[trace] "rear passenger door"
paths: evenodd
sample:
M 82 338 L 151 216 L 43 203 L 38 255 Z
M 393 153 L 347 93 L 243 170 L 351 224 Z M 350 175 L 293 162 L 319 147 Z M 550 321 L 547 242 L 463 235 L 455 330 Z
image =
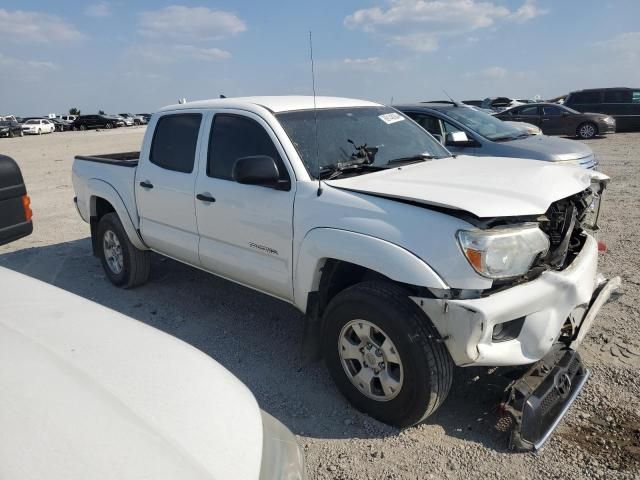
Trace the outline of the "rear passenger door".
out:
M 211 117 L 208 128 L 208 144 L 201 149 L 201 165 L 196 184 L 196 213 L 200 238 L 199 253 L 202 266 L 211 272 L 289 301 L 293 297 L 292 280 L 292 227 L 295 181 L 286 156 L 275 134 L 266 121 L 257 115 L 247 112 L 225 110 L 217 113 Z M 269 187 L 236 183 L 231 175 L 237 158 L 265 155 L 274 158 L 280 174 L 281 183 L 289 179 L 290 185 L 286 191 Z
M 544 134 L 575 134 L 575 127 L 573 127 L 573 123 L 571 118 L 568 118 L 568 112 L 557 106 L 543 105 L 542 108 L 541 122 L 540 124 Z M 564 115 L 565 111 L 567 115 Z
M 533 124 L 531 125 L 541 126 L 539 107 L 534 105 L 535 106 L 527 106 L 521 107 L 516 110 L 513 115 L 513 120 Z
M 154 250 L 193 265 L 199 265 L 198 250 L 198 234 L 195 216 L 194 197 L 194 188 L 196 176 L 196 159 L 199 147 L 200 132 L 203 121 L 203 113 L 199 111 L 169 112 L 157 118 L 155 125 L 150 126 L 153 132 L 152 142 L 145 142 L 147 151 L 142 151 L 139 165 L 137 169 L 135 187 L 141 233 L 146 244 Z

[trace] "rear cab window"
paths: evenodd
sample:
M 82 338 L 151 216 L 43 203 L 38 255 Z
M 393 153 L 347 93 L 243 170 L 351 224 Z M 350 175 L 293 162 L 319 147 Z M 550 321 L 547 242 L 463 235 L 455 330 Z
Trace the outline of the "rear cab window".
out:
M 201 113 L 186 113 L 182 114 L 169 114 L 161 117 L 158 121 L 155 129 L 151 146 L 149 161 L 162 168 L 181 173 L 192 173 L 194 165 L 198 138 L 202 117 Z

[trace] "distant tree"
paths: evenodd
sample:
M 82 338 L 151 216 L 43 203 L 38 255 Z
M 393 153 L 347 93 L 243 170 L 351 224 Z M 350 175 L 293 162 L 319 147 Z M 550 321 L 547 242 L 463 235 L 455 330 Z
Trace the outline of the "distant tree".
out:
M 100 115 L 104 115 L 106 113 L 102 110 L 98 110 L 100 111 L 98 112 Z
M 76 108 L 77 107 L 73 107 L 69 109 L 69 115 L 80 115 L 80 109 Z

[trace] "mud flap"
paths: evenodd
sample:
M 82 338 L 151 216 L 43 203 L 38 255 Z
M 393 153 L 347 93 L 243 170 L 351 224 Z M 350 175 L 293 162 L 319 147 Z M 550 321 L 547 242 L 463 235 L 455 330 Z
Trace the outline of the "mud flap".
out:
M 512 426 L 510 442 L 510 449 L 521 451 L 530 451 L 540 449 L 549 438 L 581 391 L 591 372 L 583 366 L 579 353 L 564 346 L 558 346 L 533 366 L 519 379 L 513 382 L 507 389 L 506 399 L 502 406 L 512 418 Z

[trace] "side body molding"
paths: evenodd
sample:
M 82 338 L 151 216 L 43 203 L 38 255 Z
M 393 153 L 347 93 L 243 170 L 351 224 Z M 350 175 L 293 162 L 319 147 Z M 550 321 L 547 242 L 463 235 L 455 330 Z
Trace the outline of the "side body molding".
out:
M 374 237 L 341 229 L 329 228 L 316 228 L 309 231 L 301 242 L 294 268 L 294 303 L 302 312 L 306 311 L 308 293 L 318 289 L 324 263 L 328 259 L 342 260 L 368 268 L 399 282 L 431 288 L 448 289 L 447 285 L 429 265 L 409 251 L 393 243 Z
M 89 208 L 90 216 L 96 216 L 96 201 L 97 197 L 101 197 L 110 203 L 115 209 L 130 240 L 135 247 L 142 250 L 150 249 L 145 245 L 140 236 L 137 229 L 139 222 L 136 214 L 132 217 L 123 199 L 113 186 L 106 182 L 98 179 L 92 178 L 87 183 L 87 191 L 90 192 L 89 203 Z M 132 203 L 135 200 L 130 199 Z

